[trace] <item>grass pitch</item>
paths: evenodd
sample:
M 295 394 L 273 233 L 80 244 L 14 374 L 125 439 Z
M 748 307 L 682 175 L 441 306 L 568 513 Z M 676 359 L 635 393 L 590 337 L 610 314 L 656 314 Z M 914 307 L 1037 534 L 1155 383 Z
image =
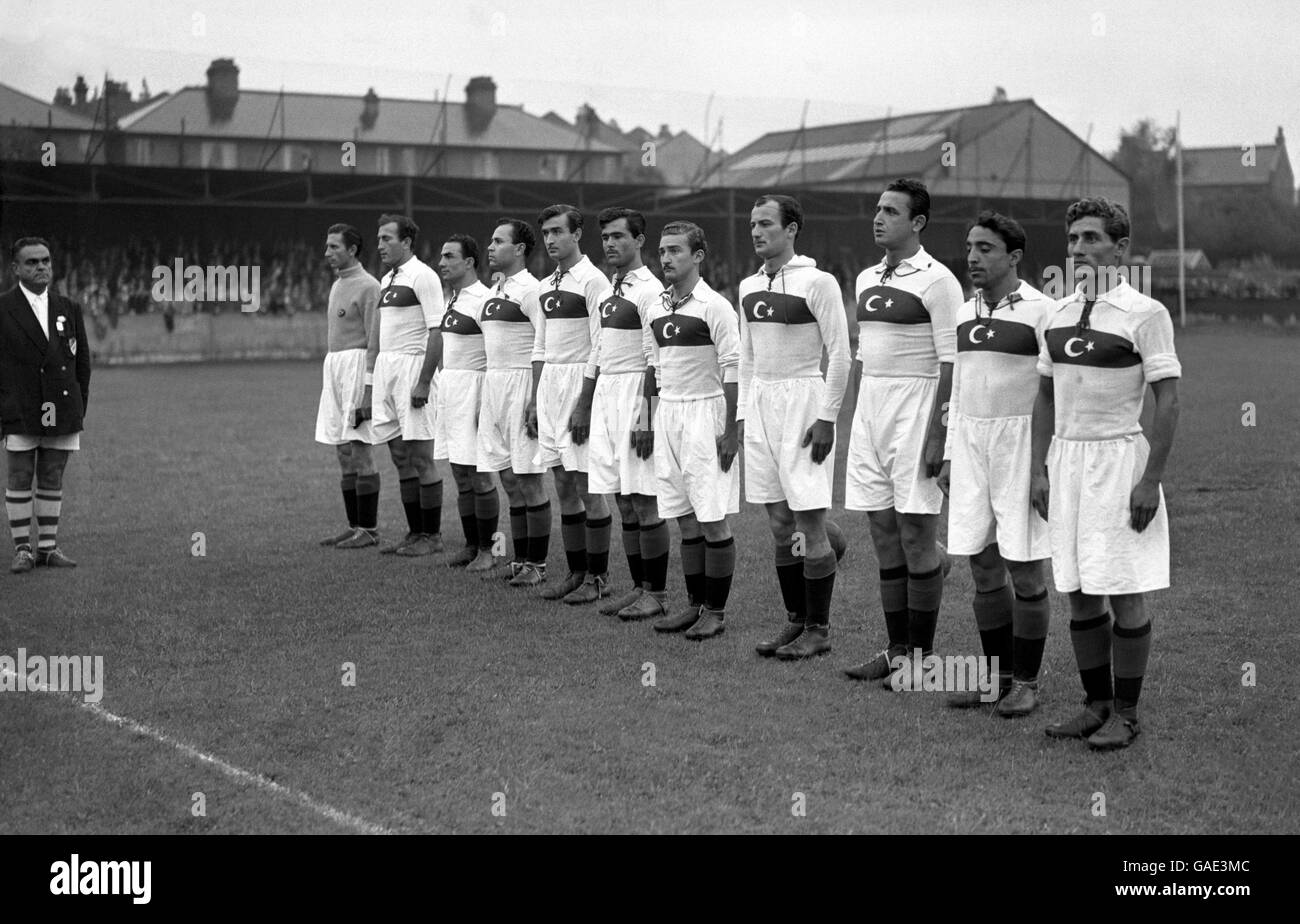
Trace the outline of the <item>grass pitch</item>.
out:
M 1069 645 L 1065 599 L 1054 593 L 1040 713 L 1018 722 L 948 711 L 937 694 L 895 694 L 842 679 L 839 669 L 877 650 L 884 635 L 865 515 L 836 513 L 851 545 L 836 583 L 832 654 L 805 665 L 762 661 L 751 648 L 781 620 L 765 514 L 746 504 L 736 522 L 738 567 L 725 636 L 699 645 L 481 581 L 431 562 L 317 548 L 315 540 L 336 530 L 342 515 L 333 451 L 311 442 L 320 371 L 316 362 L 95 370 L 85 446 L 69 466 L 61 541 L 81 566 L 73 572 L 0 573 L 0 654 L 102 654 L 106 673 L 103 707 L 261 778 L 236 778 L 176 747 L 103 721 L 66 695 L 0 693 L 0 833 L 334 832 L 356 830 L 321 806 L 396 832 L 880 832 L 1297 833 L 1300 796 L 1295 548 L 1300 446 L 1300 339 L 1215 325 L 1182 334 L 1182 418 L 1165 486 L 1173 530 L 1173 588 L 1150 598 L 1156 634 L 1142 701 L 1143 735 L 1127 752 L 1094 755 L 1081 744 L 1048 741 L 1043 726 L 1076 710 L 1082 696 Z M 957 559 L 945 590 L 937 647 L 944 653 L 978 654 L 966 562 Z M 382 452 L 381 526 L 388 535 L 404 532 L 393 470 Z M 627 585 L 616 525 L 612 560 L 619 590 Z M 446 536 L 459 530 L 448 476 Z M 683 594 L 675 544 L 670 589 L 680 603 Z M 552 545 L 552 570 L 563 571 L 558 527 Z M 343 662 L 356 664 L 356 686 L 343 686 Z M 1245 662 L 1255 665 L 1256 686 L 1242 686 Z M 1255 426 L 1242 426 L 1247 401 L 1255 406 Z M 201 531 L 207 555 L 190 554 Z

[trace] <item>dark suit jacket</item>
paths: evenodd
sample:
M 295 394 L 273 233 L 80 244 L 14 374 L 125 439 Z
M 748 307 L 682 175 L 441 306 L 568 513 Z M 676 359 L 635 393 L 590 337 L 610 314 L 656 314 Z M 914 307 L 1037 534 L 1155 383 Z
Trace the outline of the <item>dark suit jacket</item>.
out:
M 48 301 L 49 340 L 44 335 L 25 294 L 16 287 L 0 295 L 0 433 L 45 436 L 70 434 L 81 432 L 89 393 L 90 351 L 81 308 L 77 303 L 50 290 Z M 63 330 L 57 330 L 60 317 Z M 48 414 L 51 403 L 54 413 Z

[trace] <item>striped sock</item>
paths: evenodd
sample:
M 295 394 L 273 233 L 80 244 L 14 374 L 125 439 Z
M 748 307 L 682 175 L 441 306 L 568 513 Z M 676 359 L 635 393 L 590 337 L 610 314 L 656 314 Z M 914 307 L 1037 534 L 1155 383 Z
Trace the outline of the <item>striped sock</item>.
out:
M 609 549 L 612 520 L 612 515 L 607 515 L 601 518 L 594 519 L 588 516 L 585 521 L 586 563 L 587 572 L 592 575 L 604 575 L 608 572 L 609 560 Z
M 552 509 L 550 501 L 546 500 L 541 504 L 534 506 L 526 506 L 526 520 L 528 541 L 526 560 L 531 563 L 541 565 L 547 563 L 552 526 Z
M 477 548 L 479 544 L 479 534 L 475 511 L 475 501 L 472 488 L 458 489 L 457 503 L 458 511 L 467 548 Z
M 509 514 L 514 555 L 514 561 L 522 563 L 528 559 L 527 505 L 509 506 Z
M 441 528 L 443 489 L 443 484 L 441 479 L 428 484 L 419 484 L 417 493 L 420 518 L 419 523 L 421 528 L 417 531 L 430 536 L 440 535 Z
M 62 503 L 62 490 L 38 487 L 35 492 L 34 511 L 39 533 L 38 548 L 43 551 L 53 550 L 57 544 L 57 535 Z
M 1151 622 L 1129 630 L 1116 623 L 1113 628 L 1114 678 L 1115 707 L 1121 714 L 1128 713 L 1136 709 L 1149 657 L 1151 642 Z
M 350 526 L 355 528 L 358 524 L 358 495 L 357 488 L 358 476 L 354 473 L 349 473 L 342 476 L 341 481 L 341 488 L 348 522 Z
M 482 492 L 475 492 L 474 499 L 474 513 L 477 524 L 479 542 L 478 545 L 481 550 L 492 550 L 495 544 L 499 517 L 499 496 L 497 491 L 494 487 Z
M 584 574 L 587 567 L 586 528 L 586 517 L 585 510 L 571 514 L 561 513 L 561 534 L 569 571 L 575 574 Z
M 6 511 L 14 543 L 16 547 L 30 546 L 30 534 L 33 511 L 33 499 L 31 491 L 16 491 L 12 489 L 7 489 L 5 495 L 5 501 Z
M 623 545 L 629 568 L 630 575 L 634 588 L 641 587 L 645 579 L 640 540 L 641 527 L 638 521 L 623 520 L 622 527 Z
M 703 605 L 705 601 L 705 538 L 701 535 L 691 539 L 683 538 L 680 543 L 680 551 L 684 577 L 689 601 L 692 606 Z
M 1111 637 L 1109 612 L 1104 612 L 1097 616 L 1081 620 L 1070 620 L 1070 631 L 1077 664 L 1088 702 L 1108 701 L 1113 699 L 1113 690 L 1111 668 Z
M 377 529 L 377 517 L 380 486 L 380 476 L 378 472 L 367 475 L 358 475 L 356 485 L 357 507 L 357 525 L 363 529 L 372 530 Z
M 806 622 L 807 608 L 807 598 L 803 565 L 799 558 L 793 554 L 792 545 L 788 542 L 779 542 L 775 548 L 775 568 L 784 605 L 787 612 L 796 616 L 799 623 Z
M 887 628 L 888 643 L 891 650 L 906 650 L 908 642 L 908 573 L 906 564 L 891 568 L 881 568 L 879 572 L 879 583 L 882 606 Z
M 642 554 L 642 560 L 644 581 L 651 592 L 661 592 L 665 590 L 669 565 L 670 537 L 667 524 L 664 519 L 652 524 L 641 523 L 640 547 Z
M 1038 596 L 1026 597 L 1016 593 L 1013 608 L 1014 621 L 1013 658 L 1013 672 L 1016 679 L 1030 681 L 1036 680 L 1040 669 L 1050 620 L 1050 602 L 1045 588 Z
M 736 557 L 734 538 L 730 537 L 717 542 L 706 541 L 705 560 L 705 606 L 711 610 L 720 611 L 725 609 L 733 579 Z

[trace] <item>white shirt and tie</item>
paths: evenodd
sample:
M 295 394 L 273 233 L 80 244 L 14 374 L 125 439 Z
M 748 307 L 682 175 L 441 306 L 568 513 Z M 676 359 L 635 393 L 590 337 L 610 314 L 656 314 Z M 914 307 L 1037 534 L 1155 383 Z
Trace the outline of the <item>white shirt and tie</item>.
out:
M 19 287 L 27 299 L 47 340 L 49 339 L 48 304 L 48 297 L 49 291 L 48 286 L 40 295 L 33 293 L 21 284 Z

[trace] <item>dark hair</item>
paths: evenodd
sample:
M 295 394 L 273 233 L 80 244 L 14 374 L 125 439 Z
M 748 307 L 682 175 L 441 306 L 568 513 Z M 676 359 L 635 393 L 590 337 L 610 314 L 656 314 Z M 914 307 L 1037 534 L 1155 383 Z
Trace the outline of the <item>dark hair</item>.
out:
M 352 225 L 345 223 L 336 223 L 327 228 L 327 234 L 338 234 L 342 236 L 345 247 L 355 248 L 354 258 L 361 259 L 364 252 L 364 243 L 360 232 Z
M 708 252 L 707 243 L 703 229 L 689 221 L 680 220 L 671 222 L 663 227 L 661 231 L 661 238 L 670 235 L 683 235 L 687 237 L 688 247 L 691 253 L 698 251 Z
M 991 231 L 998 235 L 1004 243 L 1008 253 L 1014 250 L 1024 251 L 1026 244 L 1026 235 L 1024 229 L 1017 221 L 992 210 L 985 210 L 980 212 L 976 219 L 967 229 L 967 233 L 975 227 L 982 227 Z
M 581 229 L 583 225 L 583 218 L 581 213 L 575 206 L 564 204 L 555 204 L 544 209 L 539 215 L 537 221 L 539 228 L 549 220 L 560 215 L 565 215 L 570 233 L 575 232 Z
M 886 187 L 885 191 L 903 192 L 909 196 L 909 218 L 925 217 L 927 226 L 930 212 L 931 202 L 927 187 L 919 180 L 907 178 L 900 178 L 892 182 Z
M 794 222 L 798 225 L 798 231 L 802 231 L 804 227 L 804 213 L 800 202 L 793 197 L 779 194 L 763 195 L 756 200 L 753 207 L 756 208 L 770 202 L 778 207 L 781 217 L 781 224 L 783 228 Z
M 16 240 L 11 247 L 11 261 L 17 261 L 18 255 L 23 248 L 30 246 L 45 246 L 52 254 L 52 249 L 49 244 L 45 239 L 38 237 L 23 237 Z
M 420 233 L 419 227 L 413 220 L 406 216 L 398 214 L 385 214 L 379 218 L 379 227 L 389 223 L 396 223 L 399 241 L 410 238 L 412 251 Z
M 460 233 L 455 233 L 447 237 L 447 243 L 456 243 L 460 245 L 464 259 L 472 259 L 476 270 L 478 270 L 480 264 L 478 243 L 471 235 Z
M 597 217 L 598 226 L 602 229 L 607 225 L 620 219 L 626 219 L 628 230 L 633 238 L 644 235 L 646 228 L 645 218 L 641 212 L 633 209 L 618 207 L 612 207 L 602 210 Z
M 529 257 L 536 244 L 536 237 L 531 227 L 525 222 L 519 219 L 505 217 L 498 219 L 496 226 L 505 225 L 511 227 L 512 239 L 512 244 L 523 244 L 525 248 L 525 260 Z
M 1097 217 L 1102 219 L 1105 232 L 1114 241 L 1130 236 L 1131 230 L 1129 214 L 1123 206 L 1104 197 L 1087 197 L 1074 202 L 1066 209 L 1066 228 L 1083 217 Z

